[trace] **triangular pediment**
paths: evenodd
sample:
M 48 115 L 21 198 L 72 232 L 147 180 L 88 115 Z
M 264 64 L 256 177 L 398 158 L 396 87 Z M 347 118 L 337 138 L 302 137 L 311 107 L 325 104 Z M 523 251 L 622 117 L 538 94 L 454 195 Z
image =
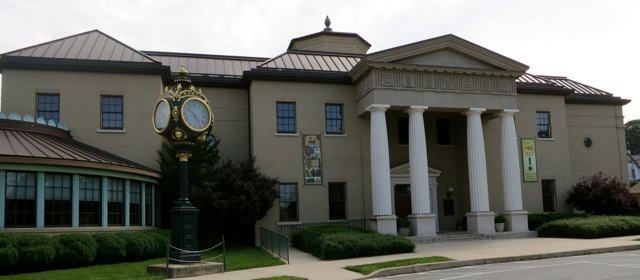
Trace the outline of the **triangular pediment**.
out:
M 390 173 L 392 177 L 399 177 L 408 176 L 410 173 L 410 163 L 406 163 L 401 165 L 394 167 L 390 169 Z M 439 170 L 431 167 L 428 167 L 429 178 L 430 177 L 438 177 L 443 172 Z
M 124 44 L 110 36 L 98 30 L 94 30 L 47 42 L 6 53 L 1 56 L 10 57 L 40 58 L 55 59 L 84 60 L 92 60 L 122 62 L 144 62 L 157 63 L 157 61 L 143 53 Z
M 454 35 L 448 35 L 442 36 L 373 53 L 366 56 L 367 63 L 388 63 L 423 66 L 431 66 L 451 68 L 466 68 L 494 70 L 524 73 L 529 67 L 519 62 L 470 42 Z

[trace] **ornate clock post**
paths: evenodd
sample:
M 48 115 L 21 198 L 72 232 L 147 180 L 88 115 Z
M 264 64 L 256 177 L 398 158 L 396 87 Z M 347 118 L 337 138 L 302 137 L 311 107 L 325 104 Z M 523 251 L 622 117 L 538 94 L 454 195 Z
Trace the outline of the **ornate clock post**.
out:
M 172 246 L 187 251 L 198 251 L 197 234 L 197 217 L 199 210 L 192 205 L 188 198 L 188 159 L 191 155 L 192 148 L 198 142 L 205 141 L 211 130 L 214 119 L 206 97 L 202 93 L 200 89 L 196 90 L 188 76 L 183 64 L 178 72 L 179 76 L 175 81 L 175 86 L 164 90 L 154 108 L 153 125 L 156 132 L 162 136 L 162 141 L 169 144 L 177 150 L 176 156 L 180 159 L 180 197 L 175 207 L 171 210 L 172 228 Z M 170 253 L 171 263 L 195 262 L 200 261 L 200 253 L 191 253 L 173 249 Z

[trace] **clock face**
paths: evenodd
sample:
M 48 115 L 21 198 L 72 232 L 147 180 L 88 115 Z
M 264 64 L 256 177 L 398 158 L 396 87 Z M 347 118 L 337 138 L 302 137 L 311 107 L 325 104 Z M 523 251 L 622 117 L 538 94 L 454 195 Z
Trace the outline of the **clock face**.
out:
M 159 132 L 163 131 L 167 126 L 169 121 L 170 110 L 168 102 L 165 100 L 159 100 L 156 106 L 154 114 L 153 122 L 155 129 Z
M 192 129 L 197 131 L 201 131 L 206 129 L 209 125 L 211 120 L 211 114 L 209 110 L 207 105 L 201 100 L 196 98 L 192 98 L 185 101 L 182 106 L 182 114 L 184 122 Z

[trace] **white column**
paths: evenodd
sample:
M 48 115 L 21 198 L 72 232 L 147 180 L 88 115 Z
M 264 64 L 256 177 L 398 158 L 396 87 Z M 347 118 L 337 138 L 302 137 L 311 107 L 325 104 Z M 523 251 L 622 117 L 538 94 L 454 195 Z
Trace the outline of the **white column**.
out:
M 486 160 L 484 140 L 481 119 L 481 114 L 486 110 L 481 108 L 471 108 L 463 113 L 467 118 L 467 147 L 469 171 L 469 176 L 471 207 L 471 212 L 489 211 L 488 189 L 486 165 Z
M 389 189 L 390 185 L 390 168 L 387 130 L 385 112 L 390 106 L 388 105 L 372 105 L 367 109 L 371 114 L 371 127 L 370 131 L 371 151 L 371 167 L 372 185 L 373 207 L 373 215 L 377 216 L 392 215 L 391 200 Z
M 495 233 L 494 220 L 495 213 L 489 211 L 488 186 L 485 149 L 481 118 L 481 114 L 486 110 L 482 108 L 472 108 L 462 113 L 467 116 L 467 146 L 470 192 L 471 212 L 466 214 L 467 220 L 467 230 L 472 233 L 485 234 L 490 234 Z
M 518 152 L 516 131 L 515 127 L 514 114 L 519 110 L 505 110 L 498 114 L 501 121 L 501 145 L 502 167 L 504 202 L 505 211 L 514 211 L 523 210 L 522 201 L 520 169 L 518 158 Z
M 528 212 L 523 210 L 521 183 L 519 157 L 514 115 L 519 110 L 504 110 L 496 115 L 500 116 L 501 124 L 501 147 L 502 167 L 504 206 L 505 210 L 502 214 L 504 215 L 507 221 L 505 227 L 505 231 L 523 232 L 528 230 Z
M 424 106 L 413 106 L 405 111 L 409 114 L 409 147 L 411 191 L 412 214 L 426 214 L 431 212 L 429 189 L 427 147 L 425 133 L 423 113 L 428 107 Z

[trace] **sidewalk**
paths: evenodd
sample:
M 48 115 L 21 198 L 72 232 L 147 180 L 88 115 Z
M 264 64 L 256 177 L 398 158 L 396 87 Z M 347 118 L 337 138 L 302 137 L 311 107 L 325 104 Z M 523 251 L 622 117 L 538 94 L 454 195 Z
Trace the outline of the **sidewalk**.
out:
M 378 277 L 438 269 L 450 268 L 488 263 L 516 261 L 578 255 L 619 251 L 640 249 L 640 241 L 632 241 L 640 236 L 631 236 L 588 240 L 584 239 L 539 238 L 497 239 L 417 244 L 414 253 L 401 254 L 351 259 L 331 261 L 323 261 L 290 246 L 290 264 L 271 267 L 250 269 L 195 277 L 183 279 L 201 280 L 208 279 L 245 280 L 287 275 L 306 278 L 310 280 L 321 279 L 358 279 L 366 277 L 342 268 L 349 265 L 357 265 L 402 259 L 433 256 L 445 256 L 456 261 L 429 265 L 420 265 L 409 267 L 388 269 L 374 273 L 368 277 Z

